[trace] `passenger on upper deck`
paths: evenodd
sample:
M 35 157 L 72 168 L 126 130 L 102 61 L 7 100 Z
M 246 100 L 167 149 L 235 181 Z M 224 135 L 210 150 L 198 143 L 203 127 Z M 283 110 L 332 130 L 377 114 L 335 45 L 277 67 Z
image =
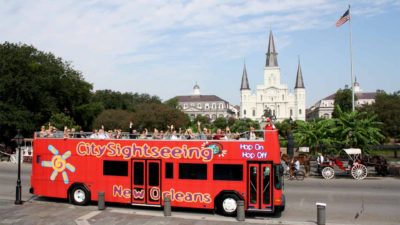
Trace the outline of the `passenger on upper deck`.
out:
M 162 137 L 160 133 L 157 128 L 154 128 L 154 130 L 152 136 L 153 139 L 162 139 Z
M 197 122 L 198 130 L 198 139 L 205 140 L 209 139 L 208 138 L 207 135 L 208 137 L 208 130 L 205 126 L 202 130 L 201 127 L 201 122 L 199 121 Z
M 83 130 L 80 130 L 78 136 L 77 134 L 77 138 L 86 138 L 86 136 Z
M 234 139 L 234 136 L 231 132 L 229 127 L 228 125 L 225 129 L 225 138 L 226 140 L 233 139 Z
M 141 135 L 140 133 L 139 139 L 147 139 L 148 132 L 147 128 L 144 128 L 144 130 L 142 130 Z
M 95 129 L 93 129 L 92 133 L 89 138 L 93 139 L 97 139 L 98 137 L 98 131 Z
M 250 140 L 256 140 L 257 138 L 257 136 L 255 132 L 255 128 L 252 126 L 250 126 L 250 131 L 249 131 L 247 139 Z
M 123 138 L 122 134 L 122 130 L 121 129 L 118 129 L 114 130 L 115 134 L 115 138 L 118 139 L 122 139 Z
M 193 134 L 192 129 L 188 128 L 188 130 L 187 128 L 184 135 L 185 139 L 189 140 L 194 139 L 195 139 L 195 135 Z
M 67 126 L 64 127 L 64 132 L 63 137 L 65 138 L 69 138 L 70 136 L 71 130 L 67 128 Z
M 270 118 L 266 118 L 266 121 L 265 130 L 274 130 L 275 128 L 275 127 L 272 123 Z
M 100 128 L 102 129 L 99 129 L 97 137 L 99 139 L 109 139 L 108 135 L 104 132 L 104 128 Z
M 217 131 L 213 136 L 213 140 L 221 140 L 225 138 L 225 135 L 223 134 L 221 129 L 219 128 L 218 127 Z
M 173 130 L 170 137 L 171 140 L 178 140 L 179 138 L 177 134 L 177 131 L 175 130 Z
M 39 137 L 47 137 L 47 132 L 45 128 L 45 126 L 41 126 L 41 130 L 39 134 Z

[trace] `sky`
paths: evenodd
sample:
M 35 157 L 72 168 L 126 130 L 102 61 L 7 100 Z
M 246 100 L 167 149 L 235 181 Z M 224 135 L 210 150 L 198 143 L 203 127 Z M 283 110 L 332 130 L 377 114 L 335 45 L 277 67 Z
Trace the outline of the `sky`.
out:
M 269 31 L 273 31 L 281 74 L 281 82 L 288 85 L 290 90 L 294 89 L 298 60 L 300 59 L 307 96 L 307 107 L 351 83 L 349 22 L 336 29 L 335 24 L 351 3 L 352 60 L 354 73 L 363 91 L 373 92 L 379 89 L 391 93 L 400 90 L 400 0 L 252 0 L 231 0 L 227 1 L 195 0 L 170 1 L 144 0 L 133 1 L 119 0 L 108 1 L 88 0 L 53 1 L 49 0 L 0 0 L 0 43 L 9 42 L 32 45 L 39 50 L 52 53 L 71 63 L 75 69 L 81 72 L 85 81 L 93 84 L 94 90 L 110 89 L 118 92 L 146 93 L 159 96 L 164 101 L 178 95 L 191 95 L 196 82 L 200 87 L 201 94 L 218 96 L 235 105 L 240 105 L 240 84 L 245 60 L 251 90 L 263 83 L 263 76 Z

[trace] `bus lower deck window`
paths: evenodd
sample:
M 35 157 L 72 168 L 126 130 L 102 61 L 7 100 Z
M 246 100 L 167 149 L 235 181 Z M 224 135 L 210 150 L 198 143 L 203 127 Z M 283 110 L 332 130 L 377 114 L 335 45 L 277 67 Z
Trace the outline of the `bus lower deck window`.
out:
M 103 175 L 116 176 L 128 176 L 128 162 L 126 161 L 120 161 L 104 160 L 103 163 Z
M 173 179 L 173 163 L 166 163 L 165 166 L 165 172 L 166 170 L 165 174 L 165 178 L 172 179 Z
M 180 163 L 179 166 L 179 179 L 186 179 L 203 180 L 207 180 L 207 164 L 196 164 L 184 163 Z
M 214 164 L 213 167 L 213 179 L 216 180 L 236 181 L 242 181 L 243 179 L 243 166 L 238 164 Z

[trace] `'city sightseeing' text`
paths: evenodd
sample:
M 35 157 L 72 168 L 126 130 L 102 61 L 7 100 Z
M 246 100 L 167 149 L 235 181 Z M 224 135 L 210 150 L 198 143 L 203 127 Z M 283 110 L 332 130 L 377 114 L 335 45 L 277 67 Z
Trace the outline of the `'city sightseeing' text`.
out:
M 135 144 L 122 146 L 118 143 L 110 142 L 104 145 L 97 145 L 94 143 L 82 142 L 78 142 L 76 149 L 77 154 L 81 156 L 94 156 L 99 158 L 104 156 L 105 154 L 110 157 L 121 157 L 127 159 L 139 157 L 158 158 L 164 158 L 187 159 L 200 159 L 205 162 L 211 161 L 213 157 L 213 153 L 212 149 L 208 148 L 188 147 L 185 145 L 173 147 L 166 147 L 168 146 L 160 147 L 155 146 L 151 147 L 146 144 L 142 146 Z

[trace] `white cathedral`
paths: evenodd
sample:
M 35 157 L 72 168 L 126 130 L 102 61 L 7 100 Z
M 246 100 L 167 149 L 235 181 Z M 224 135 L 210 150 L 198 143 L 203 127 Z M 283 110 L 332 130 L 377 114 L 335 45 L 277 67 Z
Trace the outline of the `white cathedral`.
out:
M 244 65 L 240 91 L 241 92 L 240 111 L 240 118 L 249 118 L 255 120 L 261 121 L 264 115 L 268 115 L 277 121 L 281 121 L 285 119 L 302 120 L 304 121 L 306 117 L 306 91 L 303 80 L 300 63 L 299 60 L 297 71 L 296 81 L 293 93 L 289 92 L 287 85 L 281 83 L 281 77 L 280 68 L 278 64 L 273 35 L 270 30 L 268 50 L 266 54 L 266 63 L 264 69 L 264 84 L 257 85 L 256 89 L 256 93 L 252 93 L 249 83 L 246 69 L 246 65 Z

